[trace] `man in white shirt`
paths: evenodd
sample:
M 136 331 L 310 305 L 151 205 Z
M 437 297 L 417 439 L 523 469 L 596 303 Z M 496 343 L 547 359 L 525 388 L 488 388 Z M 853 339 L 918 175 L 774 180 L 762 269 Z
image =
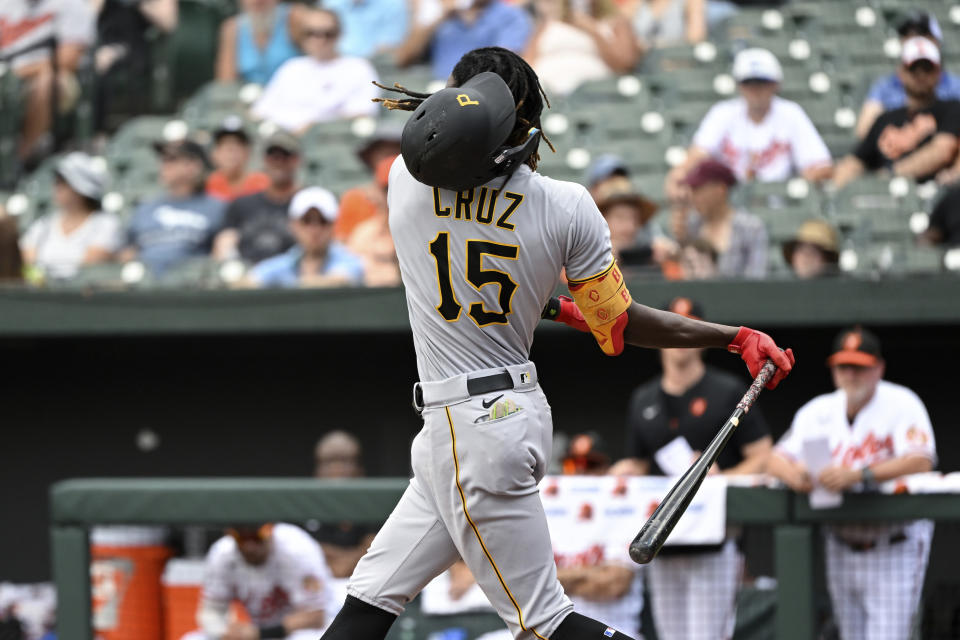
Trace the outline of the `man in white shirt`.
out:
M 829 151 L 815 127 L 800 105 L 777 96 L 783 74 L 779 61 L 772 53 L 764 49 L 753 48 L 740 51 L 734 60 L 733 75 L 738 84 L 740 97 L 722 101 L 714 105 L 704 118 L 694 136 L 685 161 L 670 172 L 667 179 L 667 194 L 673 201 L 682 198 L 684 191 L 681 183 L 688 171 L 706 157 L 711 156 L 730 166 L 740 182 L 773 182 L 786 180 L 796 175 L 815 181 L 829 178 L 832 168 L 832 160 Z
M 293 525 L 278 523 L 259 526 L 239 526 L 228 529 L 227 534 L 215 543 L 207 554 L 201 604 L 196 617 L 203 632 L 188 635 L 193 640 L 254 640 L 285 637 L 289 640 L 316 640 L 337 609 L 330 595 L 331 576 L 318 543 L 303 530 Z M 240 600 L 250 617 L 250 622 L 230 621 L 229 606 L 233 600 Z
M 933 430 L 923 403 L 911 389 L 883 380 L 884 367 L 879 340 L 870 332 L 857 326 L 841 333 L 834 342 L 834 353 L 828 360 L 837 391 L 813 398 L 798 411 L 788 432 L 781 438 L 769 460 L 767 471 L 796 491 L 807 493 L 816 487 L 833 492 L 875 490 L 878 483 L 910 474 L 930 471 L 937 461 Z M 846 640 L 909 637 L 923 584 L 933 530 L 932 520 L 905 520 L 885 523 L 844 523 L 824 527 L 827 581 L 840 636 Z M 828 453 L 830 462 L 823 468 L 812 468 L 821 455 L 813 452 L 818 449 Z
M 283 64 L 273 76 L 252 108 L 252 114 L 256 118 L 270 121 L 289 131 L 299 135 L 316 123 L 365 115 L 374 116 L 378 106 L 371 101 L 380 93 L 373 83 L 378 78 L 374 69 L 367 59 L 337 55 L 337 43 L 341 32 L 340 23 L 336 13 L 323 9 L 314 9 L 305 14 L 301 47 L 307 55 L 294 58 Z

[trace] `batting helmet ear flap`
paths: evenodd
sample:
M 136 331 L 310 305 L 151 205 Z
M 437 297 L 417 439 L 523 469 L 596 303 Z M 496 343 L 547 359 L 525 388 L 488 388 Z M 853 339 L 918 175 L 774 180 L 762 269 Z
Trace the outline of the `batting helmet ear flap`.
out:
M 532 154 L 536 152 L 542 135 L 541 130 L 533 126 L 528 133 L 528 138 L 521 144 L 513 147 L 503 148 L 493 161 L 496 168 L 496 175 L 506 175 L 511 174 L 515 169 L 526 161 Z

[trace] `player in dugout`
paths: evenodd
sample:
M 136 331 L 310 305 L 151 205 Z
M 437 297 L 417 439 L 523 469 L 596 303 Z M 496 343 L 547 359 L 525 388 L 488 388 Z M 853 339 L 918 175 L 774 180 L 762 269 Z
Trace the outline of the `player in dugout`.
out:
M 335 608 L 330 589 L 331 576 L 319 544 L 303 530 L 291 524 L 269 523 L 260 525 L 240 524 L 227 529 L 227 533 L 211 546 L 205 561 L 204 582 L 197 618 L 201 630 L 186 635 L 182 640 L 266 640 L 272 638 L 291 640 L 315 640 L 327 625 Z M 232 619 L 229 605 L 235 600 L 242 604 L 249 616 L 249 621 Z
M 457 63 L 446 88 L 430 95 L 393 87 L 404 96 L 384 102 L 388 107 L 411 111 L 401 139 L 402 157 L 391 166 L 388 195 L 389 225 L 395 241 L 416 352 L 419 382 L 414 385 L 413 403 L 425 423 L 411 445 L 413 479 L 351 578 L 345 603 L 323 637 L 327 640 L 382 640 L 406 605 L 428 582 L 462 556 L 483 591 L 517 640 L 629 639 L 627 635 L 576 611 L 557 578 L 548 527 L 537 489 L 550 457 L 552 414 L 529 355 L 535 329 L 543 315 L 592 333 L 605 354 L 619 355 L 627 344 L 645 347 L 718 347 L 740 354 L 755 377 L 769 358 L 779 369 L 767 385 L 773 389 L 793 368 L 792 351 L 782 351 L 768 335 L 752 329 L 701 322 L 634 303 L 612 255 L 609 228 L 584 186 L 550 179 L 537 172 L 541 112 L 546 100 L 536 74 L 519 55 L 499 47 L 471 50 Z M 551 299 L 564 268 L 573 299 Z
M 835 339 L 828 363 L 836 390 L 813 398 L 796 412 L 790 428 L 777 443 L 766 470 L 797 492 L 810 493 L 815 487 L 834 492 L 876 492 L 882 483 L 912 474 L 932 471 L 937 459 L 933 429 L 923 402 L 912 389 L 884 380 L 885 366 L 879 339 L 871 332 L 859 326 L 843 330 Z M 898 640 L 911 637 L 925 576 L 935 522 L 923 519 L 894 522 L 845 522 L 824 527 L 827 585 L 842 640 Z
M 707 446 L 742 394 L 743 383 L 735 377 L 704 364 L 702 349 L 665 349 L 661 351 L 662 374 L 637 388 L 631 398 L 627 418 L 627 457 L 610 468 L 614 475 L 681 475 Z M 660 640 L 720 640 L 731 637 L 735 620 L 736 598 L 744 561 L 732 535 L 724 542 L 711 546 L 687 545 L 665 546 L 651 564 L 647 574 L 654 620 Z M 710 473 L 741 474 L 762 472 L 772 447 L 772 439 L 762 413 L 755 406 L 744 418 Z M 699 302 L 681 297 L 670 301 L 667 310 L 689 317 L 704 318 Z

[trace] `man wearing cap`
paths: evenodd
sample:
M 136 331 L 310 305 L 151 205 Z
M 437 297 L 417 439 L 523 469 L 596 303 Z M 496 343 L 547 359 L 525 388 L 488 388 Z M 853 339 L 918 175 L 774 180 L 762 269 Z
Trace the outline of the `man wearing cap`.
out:
M 740 97 L 719 102 L 710 109 L 695 133 L 685 161 L 669 172 L 666 185 L 668 197 L 675 201 L 683 196 L 681 181 L 688 171 L 706 157 L 713 157 L 724 162 L 731 168 L 739 181 L 777 182 L 798 175 L 810 180 L 821 180 L 830 176 L 832 161 L 829 151 L 812 122 L 800 105 L 777 96 L 783 74 L 779 61 L 769 50 L 750 48 L 739 52 L 734 60 L 733 75 L 738 84 Z
M 837 232 L 829 222 L 819 219 L 809 219 L 800 226 L 794 238 L 784 243 L 782 248 L 784 259 L 798 279 L 807 279 L 837 275 L 839 258 Z
M 851 153 L 838 163 L 834 176 L 834 184 L 840 189 L 866 172 L 885 168 L 895 175 L 916 179 L 918 183 L 931 179 L 942 169 L 946 168 L 954 158 L 960 133 L 960 102 L 939 100 L 936 93 L 941 73 L 939 49 L 930 39 L 916 35 L 903 43 L 898 75 L 904 87 L 907 98 L 905 107 L 885 111 L 876 119 L 866 136 Z
M 662 375 L 637 388 L 631 398 L 627 414 L 626 458 L 616 463 L 610 470 L 615 475 L 681 475 L 707 446 L 743 394 L 744 381 L 704 364 L 702 349 L 662 349 L 661 353 Z M 732 635 L 742 562 L 735 540 L 731 539 L 714 546 L 665 546 L 650 566 L 647 576 L 657 636 L 663 640 L 721 640 Z M 761 473 L 772 447 L 772 439 L 761 411 L 756 405 L 743 419 L 711 472 L 729 475 Z M 686 317 L 703 318 L 703 311 L 698 303 L 687 298 L 676 298 L 665 308 Z
M 911 474 L 931 471 L 937 461 L 933 429 L 922 401 L 909 388 L 883 380 L 885 367 L 878 338 L 867 330 L 857 326 L 839 333 L 828 362 L 836 391 L 816 397 L 798 410 L 789 430 L 778 442 L 766 470 L 797 492 L 808 493 L 816 486 L 833 492 L 877 490 L 879 484 Z M 921 592 L 933 530 L 933 521 L 919 520 L 890 523 L 849 523 L 825 526 L 827 582 L 841 636 L 845 640 L 910 637 Z M 817 448 L 829 451 L 830 463 L 812 473 L 811 469 L 817 463 L 804 454 Z
M 19 242 L 25 264 L 39 270 L 44 277 L 53 279 L 73 277 L 81 266 L 108 261 L 121 246 L 120 222 L 116 215 L 101 211 L 101 200 L 109 180 L 103 160 L 97 160 L 82 152 L 68 153 L 57 165 L 55 170 L 54 199 L 57 210 L 33 222 Z
M 265 173 L 248 170 L 251 148 L 251 141 L 241 119 L 236 116 L 230 116 L 213 132 L 214 146 L 211 156 L 215 169 L 207 178 L 206 189 L 207 195 L 229 202 L 241 197 L 254 194 L 266 189 L 271 182 Z
M 386 192 L 387 180 L 392 162 L 400 153 L 400 142 L 402 128 L 395 123 L 381 123 L 370 138 L 365 141 L 357 150 L 357 155 L 374 178 L 369 182 L 349 189 L 342 194 L 340 212 L 334 230 L 337 240 L 346 243 L 358 225 L 380 213 L 384 215 L 387 211 Z
M 308 187 L 297 193 L 292 200 L 289 207 L 290 228 L 297 243 L 286 252 L 258 263 L 250 272 L 250 278 L 254 284 L 263 287 L 329 287 L 361 284 L 363 277 L 363 266 L 361 260 L 340 244 L 333 241 L 333 225 L 337 216 L 338 204 L 334 194 L 320 187 Z
M 224 227 L 216 237 L 213 254 L 216 259 L 223 260 L 239 258 L 249 263 L 256 263 L 284 252 L 292 246 L 294 241 L 289 229 L 288 210 L 291 199 L 299 189 L 297 175 L 301 160 L 301 148 L 299 140 L 289 132 L 278 130 L 265 139 L 263 166 L 269 180 L 268 186 L 260 192 L 235 199 L 226 209 Z
M 597 205 L 609 228 L 613 254 L 622 268 L 637 267 L 662 261 L 674 248 L 674 243 L 665 237 L 663 232 L 657 224 L 651 221 L 658 208 L 656 204 L 639 193 L 632 185 L 628 177 L 616 176 L 602 182 L 597 188 L 596 199 Z
M 584 182 L 595 201 L 600 201 L 599 192 L 608 181 L 614 181 L 618 178 L 630 178 L 630 172 L 625 162 L 619 155 L 611 153 L 604 153 L 595 157 L 585 172 Z
M 870 87 L 861 109 L 856 126 L 856 136 L 860 139 L 866 136 L 877 117 L 885 111 L 902 107 L 908 102 L 905 88 L 897 73 L 891 73 L 877 79 Z M 909 39 L 916 36 L 926 37 L 940 47 L 943 39 L 943 35 L 936 17 L 927 11 L 912 10 L 901 17 L 896 27 L 901 46 Z M 960 77 L 943 69 L 936 87 L 936 95 L 941 100 L 960 100 Z
M 262 94 L 252 107 L 251 112 L 254 117 L 269 121 L 299 135 L 316 123 L 365 115 L 374 116 L 378 106 L 371 101 L 380 93 L 373 82 L 377 80 L 377 74 L 370 62 L 363 58 L 338 55 L 337 48 L 341 27 L 337 13 L 327 9 L 312 9 L 304 14 L 304 24 L 300 45 L 306 55 L 293 58 L 285 62 L 270 79 Z
M 225 535 L 212 545 L 205 560 L 203 589 L 197 617 L 202 632 L 189 634 L 182 640 L 265 640 L 271 638 L 286 638 L 290 640 L 315 640 L 330 621 L 337 608 L 330 591 L 331 576 L 318 543 L 299 527 L 283 523 L 259 525 L 237 525 L 228 529 Z M 250 622 L 231 620 L 230 605 L 233 600 L 240 600 L 250 617 Z
M 153 146 L 160 159 L 160 180 L 165 192 L 160 197 L 142 204 L 135 211 L 127 229 L 126 247 L 121 255 L 123 260 L 139 259 L 153 274 L 161 274 L 190 258 L 209 255 L 213 239 L 223 220 L 224 204 L 204 193 L 205 174 L 210 167 L 205 150 L 198 142 L 188 139 L 156 142 Z
M 674 202 L 672 210 L 672 227 L 677 241 L 684 242 L 697 238 L 704 238 L 717 250 L 717 276 L 728 278 L 765 278 L 767 271 L 768 234 L 762 220 L 742 209 L 735 209 L 730 202 L 730 190 L 738 181 L 732 170 L 721 162 L 712 158 L 706 158 L 691 169 L 681 183 L 689 192 L 685 199 Z

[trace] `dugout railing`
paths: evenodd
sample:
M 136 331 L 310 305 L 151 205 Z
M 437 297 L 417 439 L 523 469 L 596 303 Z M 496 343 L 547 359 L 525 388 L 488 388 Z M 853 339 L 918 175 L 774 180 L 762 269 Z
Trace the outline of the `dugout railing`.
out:
M 322 481 L 306 478 L 274 479 L 250 478 L 210 479 L 78 479 L 59 482 L 51 488 L 51 544 L 53 576 L 58 595 L 58 640 L 92 640 L 89 530 L 95 525 L 121 524 L 126 525 L 221 525 L 240 522 L 288 521 L 301 522 L 308 519 L 349 520 L 360 522 L 381 522 L 394 506 L 408 483 L 406 479 L 395 478 Z M 960 501 L 956 494 L 890 495 L 847 495 L 841 508 L 812 510 L 805 499 L 785 490 L 730 486 L 727 495 L 727 519 L 730 524 L 771 527 L 773 534 L 773 555 L 777 581 L 774 637 L 783 640 L 811 640 L 818 632 L 816 593 L 818 540 L 816 525 L 827 522 L 876 522 L 928 518 L 941 522 L 960 522 Z

